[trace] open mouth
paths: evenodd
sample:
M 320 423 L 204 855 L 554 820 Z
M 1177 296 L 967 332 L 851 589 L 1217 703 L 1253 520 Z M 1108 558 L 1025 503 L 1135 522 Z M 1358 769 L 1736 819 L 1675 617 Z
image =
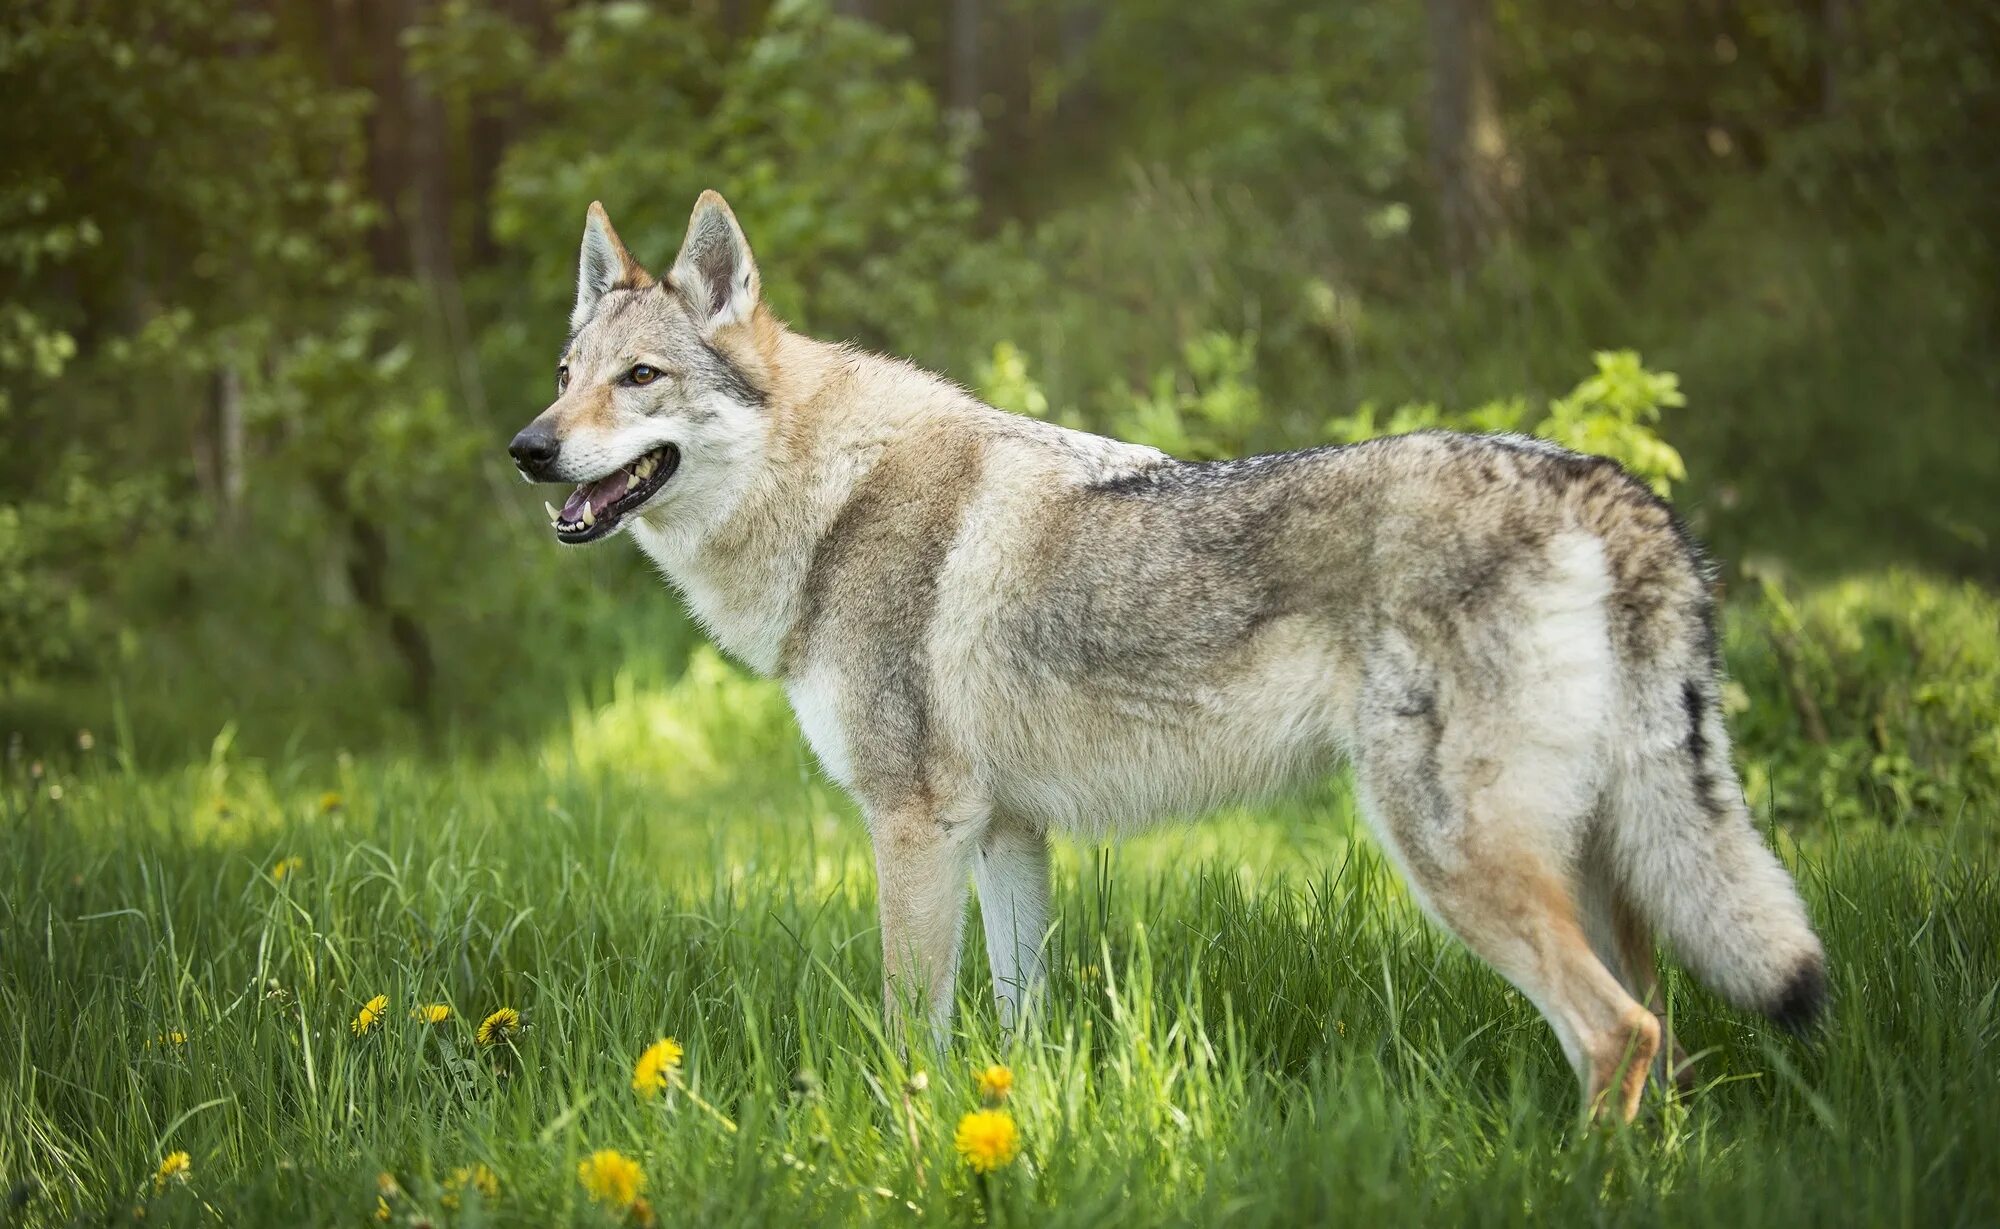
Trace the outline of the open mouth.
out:
M 668 482 L 678 467 L 680 453 L 677 447 L 669 443 L 644 454 L 609 475 L 576 487 L 560 511 L 546 504 L 557 539 L 564 544 L 584 544 L 611 534 L 625 517 L 649 500 Z

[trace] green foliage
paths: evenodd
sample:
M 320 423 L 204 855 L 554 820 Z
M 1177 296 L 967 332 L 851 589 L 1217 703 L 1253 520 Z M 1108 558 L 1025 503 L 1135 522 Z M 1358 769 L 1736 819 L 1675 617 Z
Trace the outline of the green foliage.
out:
M 914 356 L 1010 408 L 1208 458 L 1433 426 L 1522 431 L 1617 458 L 1666 493 L 1721 557 L 1780 556 L 1809 580 L 1905 561 L 1991 582 L 2000 541 L 2000 453 L 1991 430 L 1998 181 L 1980 143 L 1993 126 L 1995 28 L 1978 7 L 1730 5 L 1686 14 L 1560 11 L 1543 1 L 1496 9 L 1501 124 L 1522 189 L 1511 238 L 1464 268 L 1445 260 L 1430 136 L 1431 28 L 1411 5 L 1034 0 L 984 11 L 976 116 L 941 114 L 956 72 L 941 11 L 899 0 L 855 6 L 445 0 L 396 15 L 370 7 L 167 0 L 157 5 L 12 5 L 0 19 L 0 77 L 13 115 L 0 149 L 0 692 L 35 740 L 105 723 L 114 696 L 162 748 L 198 745 L 234 717 L 251 743 L 532 737 L 570 697 L 601 694 L 622 665 L 670 678 L 695 635 L 626 549 L 562 555 L 538 535 L 540 495 L 514 485 L 498 449 L 545 402 L 550 350 L 562 333 L 583 206 L 601 197 L 637 255 L 658 270 L 702 187 L 727 191 L 757 246 L 769 298 L 805 330 Z
M 0 89 L 23 122 L 9 123 L 4 149 L 9 172 L 0 194 L 0 418 L 10 446 L 0 453 L 0 594 L 0 692 L 49 675 L 101 674 L 116 657 L 105 650 L 155 613 L 122 608 L 112 595 L 123 573 L 116 556 L 187 525 L 164 510 L 190 494 L 185 425 L 198 416 L 159 408 L 199 404 L 226 358 L 268 337 L 293 305 L 336 286 L 341 263 L 329 250 L 362 221 L 346 181 L 328 170 L 357 111 L 354 98 L 314 87 L 293 56 L 261 49 L 271 23 L 226 0 L 172 0 L 147 6 L 140 22 L 122 6 L 12 5 L 0 23 Z
M 560 53 L 541 65 L 526 84 L 545 112 L 535 132 L 509 151 L 494 197 L 494 228 L 502 240 L 520 246 L 525 279 L 548 321 L 536 349 L 560 342 L 557 307 L 573 291 L 575 248 L 586 202 L 603 199 L 623 240 L 641 262 L 662 273 L 673 257 L 695 196 L 710 187 L 729 197 L 759 253 L 765 298 L 801 327 L 884 345 L 951 306 L 973 209 L 957 154 L 932 98 L 909 74 L 909 42 L 805 0 L 780 0 L 750 37 L 731 41 L 711 17 L 672 6 L 628 2 L 582 6 L 565 17 Z
M 2000 803 L 2000 598 L 1972 584 L 1944 582 L 1906 570 L 1850 578 L 1799 592 L 1765 572 L 1753 577 L 1754 597 L 1729 607 L 1725 648 L 1734 685 L 1730 694 L 1747 792 L 1755 807 L 1784 821 L 1852 823 L 1887 814 L 1900 822 L 1947 824 L 1988 822 Z
M 1240 338 L 1212 331 L 1191 339 L 1183 345 L 1181 369 L 1161 369 L 1145 388 L 1127 388 L 1113 396 L 1108 416 L 1109 431 L 1116 436 L 1151 445 L 1176 456 L 1191 459 L 1215 459 L 1248 454 L 1252 431 L 1264 421 L 1264 406 L 1255 382 L 1256 343 L 1254 336 Z
M 1533 429 L 1534 434 L 1579 452 L 1611 457 L 1651 485 L 1663 497 L 1670 495 L 1672 483 L 1684 480 L 1687 474 L 1680 454 L 1653 430 L 1664 409 L 1685 406 L 1676 375 L 1646 371 L 1635 351 L 1599 352 L 1594 357 L 1596 371 L 1568 395 L 1550 403 L 1548 416 Z
M 1037 418 L 1048 418 L 1050 407 L 1046 393 L 1030 373 L 1025 355 L 1012 341 L 1001 340 L 995 344 L 989 357 L 978 363 L 973 387 L 984 400 L 999 408 Z
M 1396 408 L 1383 421 L 1374 405 L 1366 404 L 1327 423 L 1327 435 L 1338 442 L 1353 442 L 1381 435 L 1436 428 L 1483 432 L 1525 432 L 1580 452 L 1611 457 L 1663 496 L 1670 494 L 1672 483 L 1686 479 L 1686 470 L 1679 452 L 1655 431 L 1664 410 L 1687 404 L 1675 374 L 1648 371 L 1635 351 L 1597 352 L 1593 357 L 1595 370 L 1568 394 L 1549 402 L 1545 415 L 1532 422 L 1528 402 L 1522 398 L 1491 401 L 1458 414 L 1448 414 L 1432 403 L 1412 403 Z

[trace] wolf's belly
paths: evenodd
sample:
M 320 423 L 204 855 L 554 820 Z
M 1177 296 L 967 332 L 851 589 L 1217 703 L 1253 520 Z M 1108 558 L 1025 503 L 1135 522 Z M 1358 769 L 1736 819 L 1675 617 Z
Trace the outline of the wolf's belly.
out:
M 1106 833 L 1270 795 L 1323 775 L 1337 764 L 1352 724 L 1352 664 L 1341 661 L 1323 635 L 1305 624 L 1272 628 L 1232 662 L 1190 669 L 1183 677 L 1151 671 L 1143 680 L 1109 674 L 1075 680 L 1009 675 L 968 681 L 940 705 L 940 722 L 974 764 L 999 807 L 1043 825 L 1087 833 Z

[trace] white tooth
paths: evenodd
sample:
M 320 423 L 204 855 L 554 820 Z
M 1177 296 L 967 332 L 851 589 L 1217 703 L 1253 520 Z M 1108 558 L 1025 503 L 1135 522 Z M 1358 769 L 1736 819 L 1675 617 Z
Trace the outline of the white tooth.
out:
M 586 502 L 581 514 L 582 524 L 587 527 L 594 525 L 595 519 L 595 515 L 592 506 Z
M 551 503 L 545 500 L 544 505 L 546 511 L 552 522 L 560 520 L 560 513 Z
M 654 464 L 653 458 L 649 455 L 641 460 L 635 468 L 638 476 L 642 479 L 648 476 L 653 472 Z

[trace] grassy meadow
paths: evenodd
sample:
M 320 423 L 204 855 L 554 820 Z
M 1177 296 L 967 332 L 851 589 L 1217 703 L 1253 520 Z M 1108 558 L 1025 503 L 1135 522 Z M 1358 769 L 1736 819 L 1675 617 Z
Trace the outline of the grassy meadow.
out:
M 1556 1042 L 1525 1000 L 1424 922 L 1355 820 L 1344 786 L 1110 847 L 1061 846 L 1051 994 L 1035 1026 L 1003 1039 L 987 999 L 979 927 L 968 927 L 959 1032 L 948 1052 L 900 1054 L 879 1036 L 872 871 L 859 819 L 812 767 L 774 688 L 745 680 L 704 651 L 672 687 L 620 686 L 539 745 L 455 758 L 252 756 L 221 737 L 207 760 L 168 770 L 133 766 L 110 733 L 61 764 L 9 763 L 0 802 L 0 1175 L 11 1188 L 0 1223 L 226 1225 L 998 1224 L 1989 1224 L 2000 1211 L 2000 902 L 1987 816 L 1944 825 L 1861 824 L 1782 841 L 1833 956 L 1835 1014 L 1823 1038 L 1797 1043 L 1674 981 L 1675 1026 L 1700 1058 L 1698 1091 L 1671 1099 L 1655 1091 L 1630 1129 L 1583 1127 Z M 1019 1156 L 982 1176 L 955 1149 L 955 1127 L 981 1104 L 975 1071 L 1007 1064 Z M 654 1096 L 635 1091 L 634 1063 L 663 1036 L 685 1051 Z M 504 1008 L 519 1024 L 482 1046 L 479 1026 Z

